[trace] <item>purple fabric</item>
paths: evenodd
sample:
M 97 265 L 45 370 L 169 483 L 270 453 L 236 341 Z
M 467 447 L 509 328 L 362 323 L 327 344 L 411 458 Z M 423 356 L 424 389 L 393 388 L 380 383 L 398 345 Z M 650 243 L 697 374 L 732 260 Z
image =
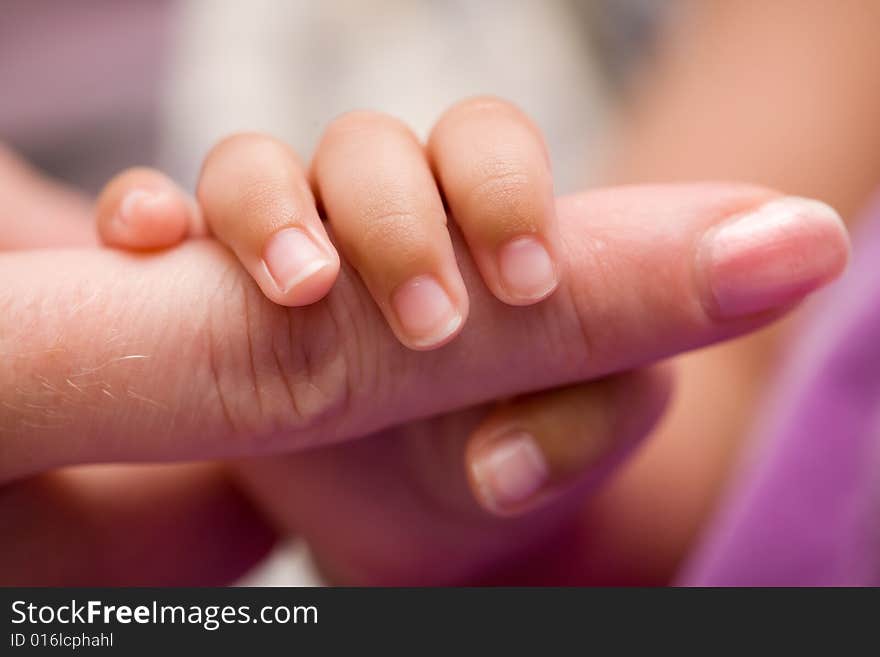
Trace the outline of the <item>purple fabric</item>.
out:
M 792 352 L 788 368 L 783 373 L 777 397 L 770 399 L 771 416 L 758 428 L 752 450 L 705 540 L 680 578 L 680 584 L 704 586 L 725 585 L 880 585 L 880 202 L 862 223 L 863 229 L 854 238 L 855 254 L 851 270 L 820 299 L 814 321 Z

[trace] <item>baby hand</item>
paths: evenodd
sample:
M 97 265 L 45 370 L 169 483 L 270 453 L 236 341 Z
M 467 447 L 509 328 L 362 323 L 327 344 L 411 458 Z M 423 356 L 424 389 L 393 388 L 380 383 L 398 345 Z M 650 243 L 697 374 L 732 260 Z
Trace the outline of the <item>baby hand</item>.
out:
M 545 144 L 538 128 L 516 107 L 498 99 L 476 98 L 456 104 L 441 117 L 424 146 L 401 121 L 373 112 L 354 112 L 338 118 L 327 129 L 307 171 L 289 147 L 269 137 L 246 133 L 223 140 L 207 155 L 197 189 L 197 205 L 162 174 L 148 169 L 132 169 L 115 178 L 102 192 L 98 212 L 98 231 L 104 243 L 130 249 L 171 247 L 189 235 L 211 234 L 231 248 L 268 298 L 285 306 L 302 306 L 322 299 L 332 287 L 340 268 L 340 257 L 321 219 L 324 215 L 344 259 L 355 268 L 401 343 L 415 350 L 433 349 L 450 341 L 461 329 L 468 314 L 468 296 L 453 251 L 446 215 L 453 217 L 488 288 L 500 301 L 515 305 L 535 304 L 555 291 L 560 278 L 553 184 Z
M 400 342 L 413 349 L 432 349 L 450 341 L 462 327 L 469 302 L 447 227 L 445 199 L 487 286 L 503 302 L 519 305 L 535 303 L 551 294 L 558 284 L 556 219 L 551 176 L 544 143 L 539 131 L 518 109 L 497 99 L 476 99 L 457 104 L 440 119 L 425 147 L 396 119 L 373 113 L 352 113 L 336 119 L 326 131 L 308 173 L 288 146 L 268 137 L 248 134 L 227 138 L 206 157 L 195 202 L 157 170 L 132 169 L 116 177 L 103 191 L 98 206 L 98 231 L 104 243 L 128 249 L 152 249 L 172 246 L 187 237 L 211 233 L 232 249 L 270 300 L 294 307 L 318 301 L 332 288 L 341 260 L 319 217 L 322 208 L 345 260 L 354 265 Z M 606 456 L 632 445 L 660 414 L 668 385 L 666 378 L 643 372 L 531 395 L 497 406 L 470 435 L 463 455 L 475 496 L 490 511 L 507 515 L 533 507 L 537 500 L 530 500 L 547 479 L 557 491 Z M 603 431 L 584 431 L 592 415 L 612 416 L 623 398 L 644 400 L 646 423 L 602 437 Z M 516 443 L 503 438 L 514 426 Z

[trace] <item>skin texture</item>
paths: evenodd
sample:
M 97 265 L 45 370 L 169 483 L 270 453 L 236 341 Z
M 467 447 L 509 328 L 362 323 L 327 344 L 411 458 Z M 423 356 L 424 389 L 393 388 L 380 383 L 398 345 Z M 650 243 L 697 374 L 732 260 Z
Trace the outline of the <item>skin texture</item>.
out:
M 431 348 L 444 344 L 462 328 L 468 309 L 468 295 L 456 263 L 442 199 L 421 146 L 413 134 L 401 123 L 389 117 L 371 113 L 352 113 L 339 118 L 330 125 L 317 150 L 312 172 L 322 204 L 347 259 L 358 272 L 391 326 L 403 343 L 414 348 Z M 439 285 L 452 307 L 451 321 L 441 321 L 439 330 L 422 335 L 407 330 L 406 306 L 395 299 L 399 289 L 418 277 L 430 278 Z
M 697 256 L 701 238 L 711 226 L 769 199 L 765 190 L 730 186 L 613 189 L 568 197 L 557 204 L 572 279 L 565 292 L 531 310 L 512 308 L 473 291 L 480 304 L 467 331 L 443 353 L 418 355 L 391 338 L 357 278 L 345 272 L 326 301 L 295 313 L 266 301 L 224 251 L 209 243 L 192 243 L 153 257 L 73 250 L 12 253 L 0 256 L 0 274 L 10 282 L 0 300 L 8 321 L 0 346 L 10 357 L 0 366 L 0 386 L 10 408 L 4 418 L 4 477 L 25 474 L 40 466 L 91 460 L 185 458 L 298 448 L 341 440 L 405 420 L 487 400 L 608 374 L 754 329 L 776 317 L 773 312 L 733 319 L 712 317 Z M 843 229 L 832 221 L 825 232 L 808 234 L 837 249 L 837 273 L 846 265 L 847 241 Z M 64 409 L 68 403 L 76 411 L 53 418 L 45 407 Z M 677 220 L 657 221 L 646 231 L 645 213 Z M 473 265 L 462 259 L 467 279 L 475 276 Z M 53 274 L 59 267 L 67 274 L 61 281 Z M 16 272 L 30 271 L 26 285 Z M 488 365 L 504 362 L 503 373 Z
M 453 338 L 463 325 L 468 300 L 448 238 L 447 213 L 439 194 L 441 188 L 484 281 L 497 298 L 514 305 L 528 305 L 553 293 L 560 275 L 548 254 L 559 250 L 549 160 L 539 129 L 509 102 L 480 96 L 454 105 L 440 118 L 424 151 L 410 130 L 398 120 L 372 112 L 353 112 L 336 119 L 327 129 L 311 169 L 314 186 L 343 255 L 353 264 L 400 341 L 411 348 L 433 348 Z M 173 246 L 185 237 L 202 234 L 201 227 L 213 227 L 216 238 L 230 245 L 265 293 L 267 267 L 254 267 L 247 254 L 278 250 L 271 245 L 286 234 L 315 231 L 284 219 L 316 216 L 300 162 L 287 146 L 269 136 L 245 133 L 226 138 L 208 153 L 200 181 L 197 204 L 160 172 L 138 167 L 118 175 L 103 190 L 97 204 L 97 228 L 104 244 L 134 250 Z M 475 496 L 490 513 L 517 514 L 540 505 L 562 486 L 552 471 L 565 471 L 572 482 L 596 467 L 605 472 L 604 452 L 625 452 L 614 445 L 634 443 L 639 436 L 624 430 L 613 441 L 608 434 L 613 423 L 579 422 L 590 410 L 604 407 L 606 385 L 587 384 L 526 395 L 495 410 L 496 422 L 509 414 L 512 422 L 527 411 L 541 417 L 526 440 L 537 469 L 528 480 L 529 460 L 517 459 L 504 442 L 483 440 L 483 448 L 463 452 Z M 442 321 L 439 339 L 418 341 L 401 326 L 394 302 L 418 292 L 408 281 L 428 279 L 454 293 L 457 319 L 450 332 L 448 320 Z M 648 377 L 654 384 L 646 387 L 639 376 L 622 376 L 613 381 L 619 397 L 630 399 L 629 415 L 656 419 L 663 407 L 655 399 L 668 397 L 668 383 L 661 377 Z M 306 268 L 296 295 L 302 301 L 303 281 L 319 292 L 327 281 L 328 267 L 320 268 L 316 277 L 302 255 L 310 247 L 298 238 L 287 256 L 293 272 Z M 505 505 L 487 497 L 494 484 L 520 488 Z M 582 447 L 563 452 L 571 461 L 564 464 L 555 445 L 565 441 Z M 509 289 L 510 273 L 532 297 Z M 417 315 L 430 315 L 431 308 L 415 299 Z M 280 296 L 269 293 L 267 297 L 278 303 Z M 481 444 L 478 429 L 472 441 Z
M 558 235 L 549 158 L 539 129 L 516 107 L 494 98 L 476 98 L 460 102 L 442 115 L 429 138 L 428 152 L 451 212 L 460 227 L 484 281 L 497 298 L 514 305 L 529 305 L 551 294 L 558 282 L 561 271 L 554 271 L 549 284 L 542 282 L 533 294 L 510 289 L 504 278 L 502 261 L 505 245 L 528 237 L 543 246 L 554 263 L 558 260 Z
M 180 465 L 172 468 L 109 466 L 68 470 L 7 484 L 0 505 L 0 521 L 11 529 L 6 535 L 15 539 L 4 542 L 0 578 L 9 583 L 143 584 L 152 582 L 206 584 L 221 583 L 263 553 L 274 536 L 230 483 L 223 469 Z M 154 170 L 134 169 L 118 177 L 108 185 L 97 204 L 98 229 L 106 241 L 127 248 L 145 248 L 160 243 L 193 203 L 166 178 Z M 589 384 L 566 389 L 565 404 L 560 407 L 561 393 L 556 391 L 527 395 L 496 410 L 496 419 L 521 416 L 523 409 L 543 408 L 541 430 L 552 431 L 555 417 L 561 424 L 555 431 L 565 430 L 579 435 L 580 442 L 604 444 L 600 428 L 613 423 L 597 421 L 605 409 L 606 386 Z M 616 388 L 629 388 L 625 431 L 614 439 L 632 441 L 645 434 L 662 409 L 669 385 L 666 377 L 625 375 L 617 378 Z M 116 220 L 130 188 L 157 193 L 163 204 L 137 204 L 122 226 Z M 598 413 L 596 425 L 571 425 L 573 405 Z M 53 545 L 59 530 L 73 534 L 63 555 L 40 548 Z M 435 482 L 437 473 L 460 474 L 458 459 L 422 473 Z M 175 540 L 154 545 L 151 538 L 168 534 L 163 527 L 185 525 L 189 531 L 171 533 Z M 75 375 L 64 383 L 79 394 L 95 385 Z M 464 504 L 468 517 L 491 524 L 493 519 Z M 56 407 L 43 404 L 44 412 L 57 422 L 61 415 Z M 191 234 L 199 234 L 198 212 L 189 217 Z M 452 487 L 449 493 L 469 501 L 468 491 Z M 319 517 L 329 519 L 337 517 L 329 494 L 331 505 Z M 101 384 L 95 392 L 112 399 L 111 388 Z M 452 445 L 461 443 L 462 433 L 443 438 Z M 65 398 L 62 407 L 69 413 L 75 399 Z M 593 472 L 588 488 L 593 488 L 601 473 Z M 125 496 L 117 491 L 119 481 L 126 481 Z M 41 378 L 40 384 L 50 393 L 51 382 Z M 69 219 L 77 219 L 74 208 L 66 208 Z M 30 403 L 28 407 L 36 413 L 42 405 Z M 188 558 L 197 555 L 197 563 L 190 564 Z M 500 544 L 501 555 L 511 551 Z M 97 373 L 91 368 L 77 375 Z M 555 493 L 564 492 L 553 482 Z M 391 479 L 401 474 L 388 472 Z M 588 490 L 582 483 L 577 490 Z M 344 484 L 337 480 L 334 489 Z
M 539 131 L 514 107 L 497 99 L 479 98 L 459 103 L 442 116 L 428 141 L 427 156 L 433 166 L 436 185 L 415 137 L 399 121 L 373 113 L 352 113 L 333 121 L 320 145 L 312 171 L 313 182 L 342 251 L 354 265 L 401 342 L 415 348 L 435 347 L 454 337 L 461 325 L 431 344 L 414 344 L 402 329 L 390 302 L 395 289 L 414 277 L 436 274 L 447 288 L 456 288 L 459 311 L 467 302 L 454 260 L 438 247 L 449 248 L 439 192 L 441 188 L 483 279 L 495 296 L 508 303 L 518 302 L 505 292 L 498 265 L 498 251 L 524 233 L 554 244 L 555 212 L 546 210 L 553 185 Z M 516 408 L 528 409 L 540 423 L 522 418 L 518 424 L 541 428 L 528 433 L 533 457 L 513 461 L 502 478 L 485 465 L 498 462 L 484 447 L 494 445 L 504 453 L 504 445 L 487 439 L 478 427 L 462 455 L 475 497 L 492 514 L 517 515 L 553 499 L 561 481 L 588 478 L 602 458 L 584 458 L 603 444 L 603 430 L 578 424 L 603 397 L 600 385 L 588 385 L 533 394 L 493 411 L 502 417 Z M 204 205 L 208 224 L 217 226 L 217 236 L 231 246 L 254 275 L 246 254 L 258 252 L 267 233 L 287 227 L 285 217 L 315 216 L 301 165 L 287 147 L 268 137 L 246 134 L 226 139 L 208 155 L 199 187 L 200 201 L 189 223 L 199 225 L 199 209 Z M 716 295 L 728 288 L 726 313 L 734 316 L 782 303 L 825 281 L 806 278 L 793 289 L 770 284 L 769 297 L 755 294 L 747 283 L 764 263 L 785 274 L 800 251 L 778 237 L 764 235 L 768 249 L 747 249 L 742 260 L 735 245 L 753 242 L 747 224 L 739 240 L 718 241 L 713 251 L 721 263 L 720 287 L 709 280 L 704 282 Z M 98 229 L 107 243 L 131 247 L 131 241 L 120 243 L 115 228 L 121 197 L 152 186 L 149 172 L 138 170 L 125 173 L 111 183 L 99 202 Z M 506 481 L 527 497 L 502 504 L 487 483 Z M 164 197 L 178 197 L 178 207 L 188 206 L 183 193 L 166 180 Z M 155 211 L 141 215 L 144 233 L 154 229 Z M 814 258 L 808 262 L 822 274 L 835 268 Z M 630 412 L 636 417 L 653 416 L 634 402 Z M 743 307 L 736 303 L 737 289 L 747 288 Z M 265 291 L 265 271 L 254 277 Z M 718 234 L 729 234 L 740 224 L 732 224 Z M 572 446 L 570 450 L 555 449 L 560 443 Z M 833 261 L 837 255 L 833 249 L 825 255 Z M 635 389 L 622 395 L 633 401 Z M 762 275 L 772 283 L 774 277 L 766 272 Z M 289 532 L 293 523 L 282 523 Z M 187 224 L 177 213 L 178 223 Z
M 61 469 L 1 485 L 0 493 L 0 583 L 26 585 L 101 585 L 170 584 L 219 585 L 235 579 L 268 551 L 276 536 L 229 476 L 226 469 L 215 466 L 147 466 L 108 466 Z M 81 195 L 43 177 L 9 152 L 0 157 L 0 177 L 10 185 L 0 185 L 4 210 L 18 212 L 0 221 L 0 250 L 56 246 L 63 243 L 93 247 L 96 239 L 88 228 L 91 218 L 89 202 Z M 11 219 L 14 215 L 27 219 L 20 222 Z
M 484 297 L 472 327 L 443 353 L 419 354 L 405 349 L 388 332 L 357 280 L 347 272 L 328 299 L 312 309 L 286 310 L 270 303 L 227 254 L 210 245 L 193 243 L 159 256 L 60 252 L 10 254 L 0 259 L 10 281 L 23 268 L 42 274 L 27 292 L 41 302 L 35 307 L 20 290 L 10 290 L 4 300 L 19 319 L 17 333 L 3 332 L 22 351 L 3 369 L 4 390 L 13 391 L 3 443 L 7 479 L 73 461 L 201 458 L 314 446 L 317 440 L 342 440 L 422 415 L 625 369 L 668 353 L 749 330 L 773 318 L 774 313 L 723 322 L 706 313 L 705 290 L 694 275 L 700 238 L 712 226 L 771 197 L 764 189 L 701 187 L 635 188 L 582 195 L 561 201 L 557 209 L 563 226 L 570 230 L 572 287 L 542 305 L 543 312 L 513 308 Z M 408 510 L 413 486 L 432 485 L 445 468 L 416 470 L 388 492 L 426 527 L 455 543 L 471 535 L 476 559 L 460 559 L 425 579 L 424 568 L 432 554 L 425 545 L 411 544 L 410 558 L 388 569 L 387 532 L 360 535 L 359 564 L 347 565 L 338 540 L 372 516 L 359 513 L 344 527 L 334 524 L 359 508 L 364 482 L 346 473 L 346 462 L 363 471 L 362 453 L 310 450 L 302 478 L 290 472 L 283 476 L 297 485 L 299 500 L 325 499 L 330 508 L 315 504 L 297 518 L 295 504 L 270 509 L 281 528 L 301 527 L 331 571 L 357 582 L 449 581 L 476 576 L 497 560 L 502 561 L 555 533 L 579 496 L 565 497 L 547 513 L 521 524 L 495 523 L 476 507 L 465 480 L 454 440 L 448 439 L 447 459 L 415 462 L 454 465 L 441 504 L 455 511 L 438 527 L 438 501 Z M 478 417 L 462 412 L 435 422 L 421 422 L 375 436 L 375 455 L 391 456 L 380 444 L 395 445 L 394 437 L 414 431 L 430 436 L 464 436 Z M 296 456 L 243 465 L 244 481 L 257 465 L 258 482 L 271 483 L 273 472 L 261 470 L 274 462 L 283 469 L 298 467 Z M 656 250 L 657 237 L 642 230 L 645 211 L 681 220 L 656 224 L 670 249 Z M 630 265 L 635 252 L 652 271 L 666 270 L 669 278 L 659 287 Z M 318 499 L 309 493 L 313 475 L 322 483 L 353 481 L 350 490 L 331 485 Z M 839 228 L 821 238 L 837 242 L 844 265 L 846 238 Z M 403 450 L 385 463 L 409 469 L 411 451 Z M 72 273 L 60 287 L 46 262 Z M 375 481 L 394 479 L 386 467 L 368 471 Z M 349 385 L 364 371 L 371 375 L 371 385 Z M 656 317 L 654 331 L 632 319 Z M 467 278 L 477 276 L 472 264 L 462 259 Z M 257 334 L 279 339 L 269 344 L 250 338 Z M 507 363 L 506 376 L 498 377 L 496 362 Z M 45 412 L 46 407 L 71 411 L 60 416 Z M 541 377 L 535 378 L 534 358 L 542 363 Z M 369 389 L 368 397 L 348 394 Z M 492 325 L 494 334 L 478 330 Z
M 374 112 L 350 112 L 329 123 L 308 172 L 288 146 L 269 136 L 244 133 L 221 140 L 206 157 L 197 190 L 198 206 L 161 173 L 137 168 L 117 176 L 102 192 L 98 205 L 98 231 L 106 244 L 129 249 L 167 248 L 187 236 L 200 235 L 202 225 L 234 252 L 269 299 L 286 306 L 309 305 L 326 295 L 339 272 L 339 251 L 359 274 L 399 340 L 408 347 L 421 350 L 437 348 L 454 338 L 467 320 L 468 298 L 448 235 L 446 202 L 474 257 L 484 282 L 498 299 L 513 305 L 531 305 L 551 295 L 560 281 L 559 244 L 549 160 L 540 131 L 518 108 L 498 98 L 478 97 L 455 104 L 439 120 L 426 147 L 421 144 L 409 128 L 397 119 Z M 312 189 L 333 233 L 335 247 L 320 220 Z
M 628 429 L 618 432 L 613 418 L 624 413 L 619 404 L 606 406 L 608 388 L 617 390 L 616 398 L 629 400 L 628 417 L 648 418 L 638 426 L 647 426 L 662 412 L 670 385 L 667 377 L 626 375 L 603 384 L 585 384 L 522 396 L 496 409 L 487 425 L 531 425 L 530 436 L 539 462 L 546 461 L 548 476 L 563 470 L 563 480 L 575 480 L 603 462 L 607 451 L 613 455 L 630 451 L 615 447 L 635 443 L 641 436 Z M 154 170 L 136 167 L 117 176 L 101 192 L 96 207 L 96 227 L 104 244 L 135 251 L 176 245 L 187 235 L 194 237 L 204 233 L 205 225 L 201 207 L 164 175 Z M 272 138 L 246 134 L 227 139 L 210 153 L 200 190 L 215 226 L 222 223 L 218 217 L 235 217 L 229 223 L 258 236 L 267 218 L 278 214 L 271 201 L 279 199 L 278 188 L 290 195 L 291 182 L 281 185 L 275 177 L 278 171 L 291 172 L 290 166 L 278 168 L 276 160 L 290 158 L 289 149 Z M 471 442 L 480 448 L 464 450 L 474 493 L 490 513 L 517 514 L 540 505 L 562 486 L 556 476 L 541 477 L 547 481 L 537 482 L 528 497 L 503 506 L 487 497 L 488 483 L 516 479 L 516 461 L 501 469 L 492 453 L 506 449 L 494 440 L 480 440 L 488 429 L 478 428 Z M 469 128 L 468 117 L 476 113 L 479 119 L 477 127 L 484 131 L 488 127 L 486 119 L 496 120 L 498 112 L 512 113 L 511 105 L 494 101 L 465 101 L 446 114 L 460 128 Z M 383 142 L 383 154 L 388 155 L 387 129 L 398 130 L 418 167 L 425 165 L 419 153 L 413 154 L 414 138 L 395 121 L 375 115 L 348 115 L 345 122 L 356 121 L 357 128 L 380 127 L 370 138 Z M 362 232 L 357 225 L 367 220 L 355 212 L 361 199 L 345 199 L 353 213 L 349 216 L 334 213 L 337 238 L 345 232 L 346 219 L 356 223 L 351 237 L 357 242 Z M 351 187 L 349 166 L 331 168 L 329 184 L 344 192 Z M 547 165 L 543 151 L 527 148 L 538 145 L 538 131 L 531 127 L 522 157 L 538 156 L 541 168 Z M 484 217 L 483 222 L 503 224 L 509 195 L 505 196 L 495 216 Z M 235 176 L 264 169 L 266 174 L 258 178 L 267 189 L 259 194 L 254 175 L 243 182 Z M 385 250 L 399 258 L 399 251 L 406 248 L 391 233 Z M 421 179 L 429 198 L 437 190 L 426 168 Z M 445 214 L 442 221 L 428 221 L 428 225 L 440 230 L 439 239 L 446 239 Z M 230 189 L 246 190 L 243 201 L 227 201 Z M 573 448 L 561 453 L 569 457 L 567 463 L 553 446 L 567 441 Z M 372 268 L 387 267 L 368 250 L 363 255 L 373 259 Z M 416 213 L 410 218 L 415 224 L 426 221 L 425 213 Z M 529 194 L 531 187 L 525 184 L 513 191 Z M 436 148 L 443 130 L 437 130 L 432 142 Z M 527 414 L 536 414 L 538 422 L 528 422 Z M 503 160 L 503 154 L 493 154 L 495 163 Z M 470 180 L 477 187 L 483 186 L 480 180 Z M 583 422 L 584 411 L 592 421 Z M 491 154 L 480 151 L 482 160 Z M 515 114 L 517 121 L 525 121 L 521 115 Z M 477 219 L 470 217 L 472 230 Z M 469 242 L 472 255 L 476 247 Z M 210 189 L 221 190 L 212 196 Z M 483 202 L 483 210 L 492 207 Z M 414 193 L 422 191 L 416 184 Z M 546 177 L 549 192 L 549 171 Z
M 832 201 L 847 217 L 876 183 L 878 140 L 874 133 L 877 95 L 870 63 L 877 60 L 877 42 L 866 11 L 873 11 L 871 3 L 837 2 L 833 13 L 823 2 L 771 3 L 700 3 L 692 24 L 698 39 L 689 39 L 650 74 L 656 82 L 626 124 L 630 137 L 615 152 L 622 155 L 610 178 L 617 181 L 705 178 L 745 178 Z M 675 412 L 649 447 L 641 451 L 635 463 L 586 509 L 582 522 L 565 534 L 557 549 L 545 541 L 539 560 L 529 559 L 529 568 L 538 582 L 664 581 L 691 541 L 725 477 L 727 464 L 760 390 L 753 382 L 762 379 L 774 359 L 776 340 L 773 334 L 691 356 L 678 363 L 681 381 Z M 514 561 L 505 573 L 502 563 L 496 564 L 508 583 L 520 570 Z M 799 54 L 805 47 L 814 55 L 808 68 Z M 345 572 L 346 555 L 338 554 L 336 572 Z M 695 137 L 679 138 L 682 124 Z M 756 64 L 743 63 L 742 52 L 752 55 Z M 723 383 L 715 374 L 725 372 Z M 794 161 L 810 166 L 791 166 Z
M 465 462 L 473 495 L 490 515 L 519 516 L 561 499 L 571 514 L 572 501 L 592 490 L 628 455 L 661 414 L 669 396 L 670 378 L 651 371 L 612 376 L 609 380 L 522 395 L 494 409 L 474 433 L 465 449 L 443 451 L 454 459 L 435 468 L 459 485 L 461 462 Z M 447 240 L 446 215 L 425 158 L 413 135 L 396 120 L 371 113 L 351 113 L 332 123 L 318 152 L 313 172 L 325 200 L 323 204 L 337 239 L 350 241 L 342 250 L 361 263 L 360 277 L 375 290 L 372 295 L 394 328 L 396 323 L 385 294 L 396 285 L 377 284 L 369 277 L 392 278 L 400 261 L 421 268 L 397 279 L 422 275 L 437 246 Z M 496 99 L 473 99 L 454 106 L 441 119 L 431 139 L 429 151 L 445 151 L 434 158 L 449 179 L 442 187 L 451 204 L 466 214 L 457 224 L 470 233 L 468 248 L 480 268 L 483 282 L 492 281 L 494 294 L 506 302 L 529 302 L 506 294 L 496 263 L 498 250 L 523 240 L 523 231 L 542 241 L 555 232 L 555 210 L 547 158 L 539 132 L 516 108 Z M 97 205 L 97 228 L 105 244 L 137 250 L 154 246 L 169 236 L 169 226 L 178 225 L 178 242 L 186 232 L 195 236 L 204 215 L 209 225 L 233 225 L 240 239 L 259 239 L 267 221 L 304 202 L 293 189 L 300 168 L 287 147 L 268 137 L 246 133 L 226 139 L 209 154 L 198 190 L 206 212 L 159 172 L 136 168 L 119 175 L 103 190 Z M 492 428 L 504 426 L 525 430 L 542 477 L 523 481 L 523 459 L 504 457 L 511 453 Z M 389 230 L 380 231 L 384 241 L 366 249 L 365 231 L 383 224 L 386 216 L 395 219 Z M 437 234 L 422 244 L 421 252 L 407 253 L 414 242 L 405 236 L 424 228 Z M 438 427 L 436 437 L 460 447 L 468 432 L 447 435 Z M 145 191 L 162 202 L 130 205 L 125 199 L 143 197 Z M 384 167 L 378 173 L 366 144 L 374 143 Z M 388 212 L 389 203 L 423 209 L 408 213 Z M 336 518 L 339 511 L 329 506 L 319 518 Z M 326 478 L 337 488 L 351 476 Z M 349 449 L 334 450 L 336 460 L 345 461 Z M 379 223 L 371 213 L 378 207 L 386 208 Z M 399 231 L 401 217 L 406 217 L 412 230 Z M 445 259 L 453 264 L 450 274 L 459 277 L 454 257 Z M 467 513 L 477 519 L 481 513 L 470 504 Z M 452 494 L 469 500 L 466 489 Z M 401 180 L 412 183 L 401 195 Z M 395 143 L 404 157 L 393 157 Z M 177 210 L 190 207 L 191 218 Z M 287 521 L 281 525 L 288 534 L 292 529 Z M 399 478 L 401 473 L 387 472 L 388 478 Z M 438 482 L 436 473 L 421 472 Z M 380 441 L 394 451 L 402 448 Z M 331 490 L 320 499 L 336 497 Z M 553 290 L 542 288 L 541 298 Z
M 206 158 L 198 185 L 197 196 L 208 226 L 216 237 L 231 248 L 268 298 L 282 305 L 297 306 L 311 304 L 326 295 L 336 279 L 339 269 L 339 257 L 320 219 L 303 167 L 291 149 L 277 140 L 253 135 L 240 135 L 224 140 L 214 147 Z M 270 236 L 291 230 L 310 241 L 321 256 L 322 267 L 294 285 L 286 280 L 276 280 L 280 272 L 273 273 L 267 245 Z

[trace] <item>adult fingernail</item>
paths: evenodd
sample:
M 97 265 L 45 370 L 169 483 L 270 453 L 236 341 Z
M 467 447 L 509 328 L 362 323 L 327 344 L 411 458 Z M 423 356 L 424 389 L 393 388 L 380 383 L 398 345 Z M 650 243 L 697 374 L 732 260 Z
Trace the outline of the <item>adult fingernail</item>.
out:
M 264 250 L 263 260 L 274 282 L 282 293 L 286 293 L 331 264 L 331 260 L 306 232 L 296 228 L 287 228 L 276 233 L 269 239 Z
M 558 281 L 557 272 L 549 252 L 541 241 L 531 236 L 524 236 L 509 241 L 500 248 L 498 254 L 499 271 L 502 283 L 512 302 L 533 303 L 546 297 L 556 288 Z
M 462 315 L 456 308 L 446 291 L 433 276 L 423 275 L 411 279 L 402 285 L 392 294 L 391 302 L 402 329 L 406 334 L 411 345 L 417 348 L 428 348 L 439 345 L 452 335 L 462 323 Z
M 523 432 L 514 432 L 492 442 L 475 455 L 471 467 L 474 483 L 485 505 L 492 510 L 501 514 L 514 510 L 535 496 L 544 486 L 549 478 L 549 468 L 538 444 L 530 434 Z
M 777 308 L 795 301 L 832 280 L 845 269 L 849 255 L 849 242 L 844 224 L 835 210 L 821 202 L 795 197 L 787 197 L 772 201 L 747 214 L 733 219 L 710 231 L 706 237 L 705 253 L 709 286 L 712 294 L 714 310 L 723 317 L 732 318 Z

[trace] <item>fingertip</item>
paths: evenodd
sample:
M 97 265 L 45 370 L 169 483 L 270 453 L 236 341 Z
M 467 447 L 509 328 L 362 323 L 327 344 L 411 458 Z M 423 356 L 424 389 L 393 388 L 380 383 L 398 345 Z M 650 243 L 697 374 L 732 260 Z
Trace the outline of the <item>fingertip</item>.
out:
M 475 448 L 468 451 L 468 469 L 472 488 L 478 501 L 484 509 L 495 515 L 504 517 L 519 515 L 535 506 L 534 500 L 551 479 L 551 471 L 543 450 L 535 436 L 523 430 L 512 430 L 488 442 L 484 441 Z
M 593 489 L 611 473 L 651 431 L 667 409 L 674 381 L 674 374 L 670 366 L 654 366 L 587 383 L 529 395 L 499 406 L 473 431 L 465 450 L 465 464 L 474 497 L 483 509 L 495 516 L 510 517 L 526 514 L 559 498 L 574 499 Z
M 124 172 L 113 179 L 104 189 L 99 197 L 96 210 L 96 222 L 99 238 L 104 244 L 124 249 L 139 250 L 165 248 L 179 244 L 196 224 L 197 211 L 192 200 L 167 177 L 155 170 L 136 168 Z
M 720 319 L 732 319 L 781 308 L 794 303 L 839 277 L 848 266 L 850 255 L 850 244 L 845 225 L 837 212 L 825 203 L 798 197 L 777 197 L 749 211 L 732 217 L 709 230 L 703 238 L 698 262 L 705 278 L 709 294 L 705 302 L 708 313 Z
M 105 229 L 101 236 L 106 243 L 133 249 L 152 249 L 169 247 L 178 244 L 185 238 L 189 224 L 189 209 L 185 201 L 172 192 L 164 191 L 149 191 L 137 188 L 127 192 L 123 197 L 115 214 L 103 225 Z

